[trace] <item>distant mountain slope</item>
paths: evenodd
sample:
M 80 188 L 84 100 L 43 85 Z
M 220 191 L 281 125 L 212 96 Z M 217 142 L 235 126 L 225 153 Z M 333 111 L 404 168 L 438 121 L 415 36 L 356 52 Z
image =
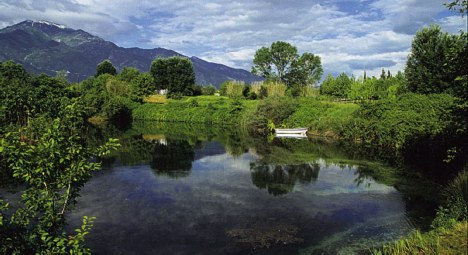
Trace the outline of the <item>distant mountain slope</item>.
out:
M 147 49 L 135 48 L 123 48 L 84 31 L 68 28 L 62 25 L 44 21 L 32 21 L 28 20 L 0 30 L 0 61 L 12 60 L 23 65 L 29 71 L 35 73 L 43 72 L 50 75 L 55 75 L 58 71 L 65 70 L 68 74 L 67 78 L 73 82 L 77 82 L 95 74 L 96 66 L 105 59 L 109 59 L 119 71 L 124 66 L 131 66 L 143 71 L 148 71 L 153 60 L 157 57 L 184 56 L 174 51 L 162 48 Z M 227 80 L 242 80 L 246 82 L 262 80 L 245 70 L 231 68 L 227 66 L 205 61 L 196 57 L 191 57 L 195 71 L 197 84 L 205 85 L 210 84 L 217 86 Z

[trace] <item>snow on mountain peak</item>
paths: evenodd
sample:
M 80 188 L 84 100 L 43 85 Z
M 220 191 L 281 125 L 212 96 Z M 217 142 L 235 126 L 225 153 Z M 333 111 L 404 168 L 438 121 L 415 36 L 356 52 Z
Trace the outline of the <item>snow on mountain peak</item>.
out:
M 34 27 L 34 23 L 44 24 L 46 25 L 53 26 L 57 27 L 61 29 L 65 29 L 67 27 L 63 25 L 62 25 L 47 21 L 41 20 L 39 21 L 32 21 L 32 24 Z

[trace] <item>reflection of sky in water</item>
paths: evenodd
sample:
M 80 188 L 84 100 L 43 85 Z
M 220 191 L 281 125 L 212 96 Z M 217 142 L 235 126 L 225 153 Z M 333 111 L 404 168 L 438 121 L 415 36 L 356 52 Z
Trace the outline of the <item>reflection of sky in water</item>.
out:
M 295 183 L 291 192 L 278 196 L 273 196 L 264 189 L 259 189 L 252 183 L 250 163 L 257 160 L 259 156 L 249 153 L 234 158 L 226 153 L 220 154 L 211 152 L 193 162 L 190 174 L 186 177 L 176 179 L 166 176 L 157 176 L 149 165 L 131 166 L 119 166 L 100 172 L 83 187 L 76 211 L 70 217 L 72 225 L 77 223 L 82 215 L 96 216 L 97 220 L 89 238 L 90 247 L 99 254 L 244 254 L 248 253 L 269 254 L 295 254 L 300 250 L 308 254 L 333 249 L 332 253 L 354 249 L 366 249 L 367 245 L 374 244 L 397 237 L 411 229 L 405 217 L 405 205 L 399 193 L 393 188 L 377 183 L 370 178 L 365 179 L 363 183 L 358 186 L 355 181 L 357 177 L 353 168 L 342 169 L 335 165 L 325 166 L 324 162 L 320 160 L 320 170 L 317 179 L 309 183 Z M 254 249 L 249 244 L 237 242 L 226 234 L 228 230 L 251 228 L 255 226 L 275 226 L 279 224 L 287 224 L 298 228 L 297 237 L 303 239 L 303 244 L 273 245 L 269 248 L 260 248 Z M 260 234 L 266 227 L 260 227 Z

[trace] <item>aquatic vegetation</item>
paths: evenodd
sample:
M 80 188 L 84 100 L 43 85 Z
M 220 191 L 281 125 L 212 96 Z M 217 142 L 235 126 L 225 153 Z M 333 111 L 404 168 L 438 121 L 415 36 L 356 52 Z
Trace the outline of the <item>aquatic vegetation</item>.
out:
M 252 225 L 247 227 L 241 228 L 237 228 L 226 231 L 226 234 L 230 237 L 236 240 L 236 242 L 245 243 L 249 245 L 254 249 L 259 248 L 268 248 L 273 245 L 286 245 L 296 243 L 302 243 L 304 239 L 297 237 L 299 228 L 293 225 L 285 223 L 278 223 L 274 224 L 268 223 L 255 223 Z

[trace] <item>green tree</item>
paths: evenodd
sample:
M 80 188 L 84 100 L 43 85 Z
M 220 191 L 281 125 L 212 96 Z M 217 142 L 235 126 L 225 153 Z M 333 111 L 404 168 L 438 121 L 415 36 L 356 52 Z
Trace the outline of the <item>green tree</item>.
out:
M 270 48 L 262 47 L 256 51 L 253 62 L 252 73 L 263 77 L 269 80 L 275 80 L 283 82 L 289 87 L 296 85 L 300 85 L 302 86 L 314 84 L 320 79 L 323 72 L 321 65 L 320 59 L 321 58 L 310 53 L 305 53 L 300 57 L 296 47 L 286 42 L 278 41 L 271 44 Z
M 214 85 L 211 85 L 211 84 L 207 86 L 203 86 L 202 89 L 202 94 L 205 95 L 214 95 L 216 92 L 216 87 L 212 86 Z
M 169 91 L 167 93 L 169 97 L 180 95 L 192 95 L 192 89 L 195 84 L 195 75 L 192 63 L 189 59 L 184 57 L 174 56 L 175 57 L 163 58 L 158 58 L 154 60 L 151 66 L 150 71 L 152 75 L 157 89 L 166 89 Z
M 22 125 L 26 125 L 33 107 L 33 89 L 31 83 L 31 77 L 22 66 L 11 61 L 0 63 L 0 103 L 3 108 L 4 116 L 4 121 L 7 123 Z
M 97 77 L 103 74 L 105 74 L 116 75 L 117 73 L 116 69 L 109 60 L 104 60 L 104 61 L 98 64 L 96 69 L 96 73 L 95 77 Z
M 463 65 L 463 61 L 466 61 L 466 56 L 462 55 L 466 52 L 466 36 L 450 35 L 446 32 L 442 32 L 439 26 L 432 25 L 417 32 L 415 37 L 412 42 L 411 53 L 408 58 L 405 73 L 408 89 L 413 92 L 426 94 L 448 92 L 454 93 L 458 88 L 454 87 L 454 83 L 458 77 L 462 77 L 467 68 Z
M 123 67 L 119 74 L 117 76 L 118 79 L 122 81 L 130 82 L 134 79 L 139 76 L 141 72 L 137 69 L 133 67 Z
M 133 95 L 139 98 L 155 93 L 156 89 L 154 82 L 153 76 L 151 74 L 144 72 L 145 73 L 141 73 L 137 76 L 131 79 L 131 83 L 132 91 Z
M 36 119 L 28 129 L 23 128 L 16 132 L 7 133 L 0 141 L 0 158 L 11 171 L 13 176 L 26 184 L 20 202 L 10 209 L 7 204 L 0 205 L 2 213 L 0 219 L 0 253 L 5 254 L 82 254 L 91 252 L 84 245 L 84 237 L 89 231 L 91 222 L 85 217 L 82 227 L 75 236 L 68 235 L 65 231 L 65 216 L 69 209 L 76 201 L 80 188 L 93 172 L 101 168 L 98 162 L 89 160 L 105 155 L 118 146 L 117 141 L 112 139 L 106 144 L 95 149 L 86 146 L 79 135 L 82 129 L 84 108 L 75 102 L 64 109 L 58 118 L 51 121 L 44 119 Z M 8 210 L 8 214 L 3 214 L 4 210 Z
M 327 78 L 323 81 L 321 86 L 320 89 L 321 94 L 326 95 L 327 95 L 338 98 L 347 98 L 351 90 L 351 86 L 353 82 L 353 79 L 351 79 L 345 74 L 347 73 L 341 73 L 340 75 L 335 78 L 330 74 L 328 74 Z
M 321 78 L 323 74 L 323 69 L 321 65 L 321 60 L 319 56 L 315 56 L 314 54 L 306 52 L 300 56 L 297 60 L 292 62 L 291 70 L 287 77 L 289 85 L 294 85 L 302 87 L 307 86 L 312 86 L 316 84 Z

